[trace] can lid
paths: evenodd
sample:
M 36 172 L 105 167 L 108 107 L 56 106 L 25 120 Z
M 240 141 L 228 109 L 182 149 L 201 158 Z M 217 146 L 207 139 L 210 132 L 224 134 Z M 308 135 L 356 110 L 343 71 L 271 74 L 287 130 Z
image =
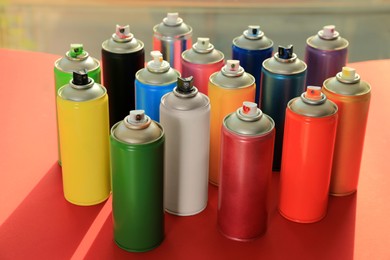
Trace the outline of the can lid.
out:
M 270 132 L 274 127 L 274 122 L 272 118 L 262 113 L 262 111 L 258 108 L 256 103 L 245 101 L 241 107 L 234 112 L 230 114 L 224 118 L 224 126 L 228 129 L 238 134 L 245 135 L 262 135 Z
M 346 48 L 349 44 L 347 40 L 343 38 L 340 37 L 339 32 L 336 31 L 334 25 L 327 25 L 315 35 L 308 38 L 306 42 L 310 46 L 317 49 L 326 50 L 338 50 Z
M 55 61 L 55 67 L 61 71 L 71 73 L 74 71 L 79 71 L 84 70 L 91 71 L 97 69 L 100 65 L 98 60 L 89 56 L 88 52 L 84 50 L 83 44 L 73 43 L 70 46 L 70 50 L 66 52 L 65 56 Z
M 72 80 L 70 80 L 69 84 L 62 87 L 58 90 L 58 95 L 64 99 L 78 102 L 87 101 L 99 98 L 106 93 L 106 89 L 99 84 L 95 83 L 93 79 L 88 77 L 87 71 L 74 71 Z
M 308 68 L 305 62 L 301 61 L 293 51 L 293 45 L 288 45 L 287 47 L 279 46 L 278 48 L 278 52 L 274 54 L 274 56 L 265 60 L 263 64 L 264 69 L 276 74 L 290 75 L 297 74 L 303 72 Z
M 170 38 L 179 38 L 183 37 L 186 38 L 190 38 L 192 34 L 192 27 L 184 23 L 182 18 L 180 18 L 178 13 L 174 13 L 167 13 L 167 15 L 163 20 L 162 22 L 154 26 L 153 30 L 154 32 L 154 36 L 159 39 L 166 40 Z
M 172 109 L 185 111 L 192 110 L 203 107 L 209 105 L 209 100 L 207 96 L 199 92 L 197 88 L 193 84 L 193 77 L 192 76 L 185 78 L 177 78 L 177 87 L 174 88 L 173 91 L 164 95 L 161 100 L 161 104 Z
M 123 142 L 131 144 L 143 144 L 151 142 L 159 138 L 163 133 L 162 128 L 152 120 L 146 115 L 144 110 L 132 110 L 129 114 L 124 120 L 114 125 L 111 131 L 114 137 L 118 139 Z
M 191 49 L 189 49 L 185 50 L 182 54 L 182 59 L 190 63 L 199 64 L 211 64 L 219 62 L 223 60 L 224 58 L 224 54 L 220 51 L 215 49 L 213 44 L 210 43 L 210 39 L 205 37 L 199 37 L 198 39 L 197 37 L 197 42 L 193 45 Z
M 299 97 L 290 100 L 287 106 L 294 112 L 301 115 L 311 117 L 324 117 L 332 115 L 336 113 L 338 108 L 333 102 L 328 100 L 325 95 L 321 91 L 321 87 L 315 86 L 308 86 L 306 91 Z
M 167 85 L 176 82 L 178 77 L 180 77 L 180 73 L 176 70 L 170 67 L 170 65 L 167 61 L 163 60 L 162 55 L 160 51 L 151 51 L 151 55 L 153 59 L 149 61 L 146 67 L 142 69 L 138 70 L 135 76 L 138 81 L 146 84 L 159 86 L 157 85 Z
M 337 94 L 351 96 L 362 95 L 370 92 L 370 85 L 366 82 L 362 81 L 359 74 L 357 74 L 355 69 L 350 67 L 343 67 L 341 72 L 337 73 L 335 77 L 325 80 L 324 84 L 324 88 L 332 92 Z
M 250 50 L 261 50 L 271 48 L 273 47 L 273 41 L 268 38 L 264 35 L 264 32 L 260 30 L 260 26 L 258 25 L 249 25 L 247 30 L 244 31 L 242 35 L 233 39 L 233 45 L 234 45 L 240 48 Z
M 131 53 L 139 51 L 143 49 L 145 44 L 141 41 L 135 38 L 133 34 L 130 31 L 130 26 L 128 25 L 116 25 L 115 31 L 116 32 L 112 34 L 111 38 L 107 40 L 102 43 L 102 48 L 107 51 L 109 52 L 121 54 L 127 53 Z
M 221 71 L 213 73 L 210 77 L 210 81 L 214 84 L 223 88 L 241 88 L 253 85 L 255 81 L 254 77 L 248 73 L 247 74 L 240 65 L 240 60 L 226 60 L 226 66 L 222 67 Z

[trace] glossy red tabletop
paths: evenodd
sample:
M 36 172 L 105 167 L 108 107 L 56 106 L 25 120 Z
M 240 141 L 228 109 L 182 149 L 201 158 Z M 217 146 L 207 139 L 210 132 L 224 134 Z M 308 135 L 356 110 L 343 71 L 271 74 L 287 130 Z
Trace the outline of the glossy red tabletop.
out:
M 273 173 L 271 208 L 268 230 L 264 236 L 252 242 L 237 242 L 227 239 L 218 232 L 216 222 L 218 189 L 209 185 L 209 200 L 207 208 L 196 216 L 182 217 L 165 214 L 165 240 L 158 248 L 146 253 L 129 253 L 117 247 L 113 241 L 111 210 L 111 201 L 94 206 L 82 207 L 69 204 L 63 197 L 62 190 L 61 169 L 57 164 L 57 149 L 54 92 L 53 65 L 58 56 L 48 54 L 0 49 L 0 148 L 0 259 L 88 259 L 348 259 L 390 259 L 390 160 L 390 99 L 390 60 L 367 61 L 349 64 L 373 87 L 358 193 L 345 197 L 330 197 L 327 216 L 320 222 L 312 224 L 298 224 L 285 219 L 277 212 L 279 173 Z

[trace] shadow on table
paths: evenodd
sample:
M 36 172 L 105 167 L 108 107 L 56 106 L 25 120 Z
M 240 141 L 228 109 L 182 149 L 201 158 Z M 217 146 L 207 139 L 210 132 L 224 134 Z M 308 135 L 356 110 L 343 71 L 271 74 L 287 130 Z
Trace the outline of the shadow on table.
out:
M 61 168 L 55 162 L 38 184 L 0 227 L 0 259 L 69 259 L 73 254 L 75 250 L 104 204 L 84 207 L 74 205 L 66 201 L 63 195 Z

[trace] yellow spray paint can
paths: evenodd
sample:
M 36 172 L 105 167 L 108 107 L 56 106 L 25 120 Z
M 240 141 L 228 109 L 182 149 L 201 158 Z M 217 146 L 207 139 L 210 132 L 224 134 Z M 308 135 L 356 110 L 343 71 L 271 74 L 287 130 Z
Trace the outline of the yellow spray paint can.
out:
M 57 93 L 57 108 L 61 157 L 62 161 L 62 171 L 64 195 L 66 200 L 73 204 L 86 206 L 100 203 L 107 199 L 111 191 L 110 178 L 109 147 L 109 128 L 108 99 L 105 88 L 101 85 L 95 82 L 85 73 L 73 72 L 73 79 L 70 83 L 60 88 Z

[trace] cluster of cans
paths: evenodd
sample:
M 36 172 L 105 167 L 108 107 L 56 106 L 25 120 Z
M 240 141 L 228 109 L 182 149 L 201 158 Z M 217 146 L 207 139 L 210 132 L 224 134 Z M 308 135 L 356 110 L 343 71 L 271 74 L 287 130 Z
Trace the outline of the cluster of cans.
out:
M 144 44 L 130 33 L 129 26 L 117 26 L 113 36 L 102 43 L 102 85 L 100 64 L 98 60 L 89 56 L 81 44 L 72 44 L 66 55 L 55 62 L 57 117 L 59 133 L 59 161 L 62 165 L 64 196 L 69 202 L 79 205 L 93 205 L 106 200 L 112 191 L 114 238 L 118 246 L 129 251 L 147 251 L 159 245 L 164 239 L 164 210 L 172 214 L 185 216 L 197 214 L 206 208 L 209 182 L 219 187 L 218 210 L 218 228 L 225 236 L 240 241 L 252 240 L 265 233 L 267 225 L 267 196 L 273 171 L 280 171 L 280 191 L 279 212 L 292 221 L 307 223 L 318 221 L 325 216 L 329 194 L 344 196 L 356 192 L 370 98 L 370 87 L 352 68 L 346 67 L 348 41 L 340 37 L 334 26 L 326 26 L 315 35 L 307 39 L 305 62 L 299 59 L 291 46 L 281 47 L 273 54 L 273 41 L 264 35 L 259 26 L 251 26 L 232 41 L 232 60 L 226 60 L 223 53 L 215 49 L 208 38 L 199 38 L 192 46 L 192 29 L 175 13 L 169 13 L 154 29 L 152 60 L 144 66 Z

